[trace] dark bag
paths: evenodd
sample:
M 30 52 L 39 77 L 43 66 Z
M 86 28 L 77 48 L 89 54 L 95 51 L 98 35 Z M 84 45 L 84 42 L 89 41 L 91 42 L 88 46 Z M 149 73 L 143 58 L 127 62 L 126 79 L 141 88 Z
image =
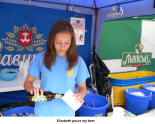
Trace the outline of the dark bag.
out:
M 96 72 L 97 70 L 100 74 L 101 75 L 105 77 L 107 77 L 110 72 L 110 71 L 104 63 L 98 56 L 94 51 L 93 58 L 94 56 L 94 61 Z
M 111 84 L 108 78 L 109 77 L 107 77 L 110 72 L 110 71 L 104 63 L 98 56 L 94 51 L 93 58 L 94 56 L 94 64 L 95 74 L 95 78 L 94 82 L 95 81 L 98 94 L 106 96 L 108 95 L 111 96 L 112 85 Z

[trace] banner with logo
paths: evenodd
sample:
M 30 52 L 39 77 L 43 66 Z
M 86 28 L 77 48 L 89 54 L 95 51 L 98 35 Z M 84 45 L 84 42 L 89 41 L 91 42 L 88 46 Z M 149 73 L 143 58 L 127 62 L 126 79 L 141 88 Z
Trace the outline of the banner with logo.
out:
M 18 66 L 20 62 L 20 61 L 24 61 L 28 60 L 31 61 L 37 52 L 43 51 L 45 47 L 46 41 L 43 37 L 44 35 L 37 32 L 37 26 L 33 27 L 29 27 L 28 24 L 24 24 L 20 27 L 15 25 L 12 27 L 12 32 L 10 31 L 4 33 L 3 37 L 1 37 L 0 42 L 1 46 L 0 50 L 2 51 L 0 55 L 1 60 L 0 62 L 1 66 Z
M 70 23 L 70 17 L 74 17 L 75 13 L 73 12 L 69 12 L 61 10 L 57 10 L 49 8 L 38 7 L 34 6 L 16 4 L 2 3 L 0 1 L 0 68 L 11 67 L 18 67 L 21 60 L 22 61 L 28 60 L 31 62 L 37 53 L 46 50 L 46 40 L 47 42 L 49 32 L 53 24 L 57 21 L 63 19 L 68 20 Z M 92 19 L 90 15 L 84 15 L 86 26 L 84 22 L 84 28 L 85 28 L 89 31 L 85 33 L 83 33 L 82 44 L 85 38 L 85 44 L 81 46 L 77 46 L 77 49 L 79 53 L 84 59 L 85 60 L 87 65 L 89 65 L 90 61 L 90 55 L 89 55 L 91 47 L 91 21 Z

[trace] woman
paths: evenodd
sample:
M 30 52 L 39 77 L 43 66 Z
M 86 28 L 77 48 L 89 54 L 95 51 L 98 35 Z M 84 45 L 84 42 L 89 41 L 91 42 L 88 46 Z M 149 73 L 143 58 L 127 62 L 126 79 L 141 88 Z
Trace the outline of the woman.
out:
M 59 20 L 61 21 L 56 22 L 50 32 L 48 37 L 47 44 L 47 50 L 38 54 L 32 62 L 28 72 L 30 72 L 29 73 L 25 82 L 24 85 L 25 90 L 30 93 L 36 95 L 43 94 L 43 91 L 49 91 L 53 93 L 64 94 L 70 89 L 74 92 L 74 89 L 76 83 L 78 87 L 78 93 L 74 93 L 74 95 L 77 101 L 83 103 L 83 98 L 86 94 L 86 84 L 85 82 L 88 77 L 89 79 L 89 73 L 85 63 L 81 57 L 77 54 L 76 48 L 75 35 L 72 27 L 70 23 L 64 20 Z M 74 110 L 70 107 L 60 98 L 56 99 L 51 100 L 53 101 L 40 102 L 36 102 L 35 105 L 35 116 L 75 116 L 75 114 Z M 40 78 L 41 76 L 41 84 L 40 88 L 36 88 L 33 86 L 33 82 L 34 82 L 36 78 Z

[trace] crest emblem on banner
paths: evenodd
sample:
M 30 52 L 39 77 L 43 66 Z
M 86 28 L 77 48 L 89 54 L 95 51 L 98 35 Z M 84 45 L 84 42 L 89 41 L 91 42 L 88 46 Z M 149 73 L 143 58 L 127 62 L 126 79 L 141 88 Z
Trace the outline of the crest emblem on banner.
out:
M 25 23 L 22 27 L 14 26 L 14 32 L 7 32 L 4 34 L 8 35 L 6 37 L 1 39 L 1 40 L 5 45 L 6 46 L 2 48 L 4 48 L 8 51 L 16 51 L 20 52 L 26 49 L 26 50 L 30 52 L 33 51 L 40 51 L 44 50 L 44 46 L 46 42 L 47 41 L 43 39 L 43 34 L 38 34 L 37 31 L 37 27 L 33 27 L 31 28 L 26 24 Z
M 26 30 L 24 31 L 19 31 L 18 33 L 19 37 L 18 42 L 24 46 L 26 47 L 27 46 L 31 44 L 32 44 L 33 40 L 32 42 L 32 34 L 33 36 L 32 32 Z

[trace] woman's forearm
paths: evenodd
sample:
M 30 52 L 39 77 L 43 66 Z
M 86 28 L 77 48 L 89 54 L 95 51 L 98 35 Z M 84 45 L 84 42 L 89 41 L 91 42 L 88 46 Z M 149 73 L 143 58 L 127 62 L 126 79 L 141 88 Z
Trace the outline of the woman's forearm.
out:
M 25 81 L 24 85 L 24 89 L 28 92 L 30 92 L 31 89 L 33 89 L 33 83 L 29 81 Z
M 86 88 L 81 88 L 83 89 L 79 89 L 79 93 L 81 93 L 84 98 L 87 92 Z
M 31 92 L 29 91 L 31 90 L 35 87 L 33 87 L 33 83 L 35 80 L 35 78 L 31 76 L 30 77 L 29 73 L 24 83 L 24 88 L 27 92 Z
M 86 85 L 86 83 L 82 83 L 84 84 L 80 84 L 78 87 L 78 92 L 82 94 L 82 95 L 84 98 L 87 92 Z

